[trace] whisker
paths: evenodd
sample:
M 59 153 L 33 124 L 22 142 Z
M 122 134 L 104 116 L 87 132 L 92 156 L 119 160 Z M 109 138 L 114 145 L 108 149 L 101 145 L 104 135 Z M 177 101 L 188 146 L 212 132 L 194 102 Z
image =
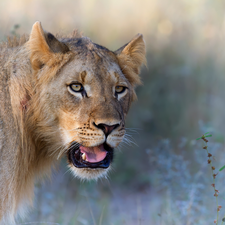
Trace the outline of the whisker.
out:
M 63 173 L 62 178 L 64 176 L 69 172 L 71 172 L 70 168 L 68 168 L 64 174 Z
M 60 151 L 58 150 L 64 147 L 62 145 L 56 148 L 57 149 L 52 150 L 50 156 L 53 156 L 56 152 Z
M 67 146 L 64 146 L 59 152 L 58 157 L 57 155 L 57 160 L 61 157 L 64 152 L 66 152 L 67 148 Z
M 136 143 L 135 139 L 129 134 L 125 133 L 124 137 L 120 145 L 124 144 L 130 146 L 134 145 L 138 147 L 138 145 Z
M 139 132 L 137 132 L 142 130 L 138 128 L 125 128 L 126 133 L 135 134 L 139 134 Z
M 57 152 L 59 151 L 57 158 L 57 160 L 61 157 L 63 153 L 66 153 L 69 149 L 79 147 L 80 145 L 79 143 L 75 142 L 73 142 L 70 146 L 69 148 L 68 145 L 62 145 L 55 149 L 51 154 L 52 155 L 53 155 Z
M 128 146 L 137 145 L 135 142 L 126 137 L 125 136 L 122 142 L 127 144 Z
M 138 146 L 136 143 L 136 141 L 131 135 L 127 134 L 125 134 L 125 136 L 127 139 L 128 140 L 135 145 Z
M 69 148 L 70 149 L 76 147 L 80 147 L 80 144 L 76 142 L 73 142 Z
M 123 149 L 127 149 L 127 151 L 129 146 L 126 144 L 127 143 L 121 142 L 117 148 L 119 147 L 119 148 Z M 121 149 L 121 151 L 122 151 L 122 150 Z

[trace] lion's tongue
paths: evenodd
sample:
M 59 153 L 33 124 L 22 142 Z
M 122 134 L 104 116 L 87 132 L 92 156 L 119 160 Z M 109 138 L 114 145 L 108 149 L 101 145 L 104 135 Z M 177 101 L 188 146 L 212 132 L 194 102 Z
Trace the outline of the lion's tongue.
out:
M 86 157 L 86 161 L 93 163 L 96 163 L 102 161 L 106 156 L 107 152 L 104 148 L 103 144 L 95 147 L 88 147 L 80 146 L 80 149 L 81 153 L 85 153 Z

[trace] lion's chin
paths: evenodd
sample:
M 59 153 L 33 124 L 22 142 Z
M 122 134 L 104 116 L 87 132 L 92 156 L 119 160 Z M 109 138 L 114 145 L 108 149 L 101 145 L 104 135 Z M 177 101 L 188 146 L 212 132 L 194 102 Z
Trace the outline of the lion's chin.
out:
M 96 180 L 100 178 L 107 178 L 108 171 L 110 170 L 110 166 L 106 169 L 98 168 L 94 169 L 86 168 L 80 168 L 74 167 L 74 166 L 70 164 L 69 166 L 74 176 L 83 180 Z
M 81 145 L 74 142 L 73 142 L 70 147 L 67 153 L 67 154 L 69 165 L 71 169 L 75 176 L 80 178 L 89 180 L 92 179 L 97 179 L 102 177 L 106 177 L 108 171 L 111 163 L 113 159 L 113 148 L 111 148 L 108 144 L 104 143 L 97 146 L 90 147 L 86 147 Z

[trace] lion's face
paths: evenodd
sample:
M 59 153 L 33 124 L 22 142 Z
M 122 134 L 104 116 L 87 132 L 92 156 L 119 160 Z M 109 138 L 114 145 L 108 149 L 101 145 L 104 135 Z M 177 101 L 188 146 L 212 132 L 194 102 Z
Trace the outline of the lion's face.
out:
M 42 111 L 44 115 L 41 120 L 51 121 L 51 126 L 55 130 L 50 133 L 56 137 L 47 138 L 57 144 L 57 146 L 63 146 L 63 150 L 67 154 L 69 166 L 76 176 L 87 179 L 92 179 L 105 175 L 109 168 L 113 159 L 114 150 L 123 140 L 125 133 L 125 120 L 130 104 L 135 97 L 134 87 L 139 81 L 138 72 L 143 60 L 134 69 L 130 64 L 135 65 L 139 59 L 131 63 L 131 57 L 126 59 L 127 55 L 121 49 L 114 53 L 105 48 L 95 44 L 86 38 L 68 39 L 63 41 L 63 48 L 65 52 L 59 54 L 59 50 L 62 46 L 57 47 L 57 42 L 62 45 L 56 38 L 51 45 L 52 36 L 46 35 L 39 24 L 33 28 L 33 37 L 39 35 L 34 32 L 38 31 L 42 39 L 42 47 L 45 40 L 51 54 L 51 59 L 44 63 L 43 54 L 39 58 L 35 55 L 35 51 L 31 57 L 32 66 L 39 80 L 43 80 L 40 84 L 42 88 L 40 92 L 44 99 L 39 101 L 43 104 Z M 65 58 L 66 54 L 71 54 L 67 61 L 57 69 L 55 69 L 54 76 L 50 79 L 42 79 L 48 68 L 52 68 L 60 63 L 58 58 Z M 57 57 L 57 63 L 51 62 L 53 57 Z M 32 49 L 32 33 L 29 47 Z M 123 48 L 127 51 L 133 49 L 128 43 L 129 49 Z M 137 55 L 140 48 L 132 52 Z M 123 61 L 129 60 L 128 65 Z M 43 81 L 47 81 L 44 85 Z
M 131 86 L 129 82 L 122 73 L 121 70 L 113 57 L 106 57 L 97 63 L 96 61 L 97 53 L 93 53 L 96 54 L 87 56 L 86 60 L 80 60 L 77 56 L 63 68 L 51 82 L 48 86 L 48 105 L 50 105 L 51 114 L 53 114 L 57 121 L 62 143 L 68 150 L 68 160 L 71 167 L 76 173 L 76 175 L 83 177 L 96 176 L 106 172 L 110 165 L 113 158 L 114 147 L 115 149 L 123 139 L 125 133 L 124 120 L 129 108 L 131 96 Z

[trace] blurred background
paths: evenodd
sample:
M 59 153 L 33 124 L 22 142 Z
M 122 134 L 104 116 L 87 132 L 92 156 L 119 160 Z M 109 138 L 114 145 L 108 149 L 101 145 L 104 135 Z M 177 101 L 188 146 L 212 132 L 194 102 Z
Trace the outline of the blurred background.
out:
M 117 153 L 113 169 L 107 179 L 103 179 L 97 182 L 83 182 L 72 177 L 66 166 L 66 159 L 62 160 L 61 164 L 53 173 L 52 179 L 36 185 L 34 207 L 28 213 L 28 217 L 24 219 L 18 219 L 18 224 L 100 225 L 125 225 L 170 224 L 178 225 L 185 224 L 212 224 L 216 216 L 217 207 L 212 186 L 213 182 L 210 167 L 207 163 L 207 153 L 202 149 L 203 143 L 195 140 L 207 131 L 213 135 L 209 140 L 209 151 L 214 155 L 212 163 L 216 168 L 215 172 L 225 164 L 224 144 L 225 128 L 225 1 L 221 0 L 214 1 L 210 0 L 142 0 L 138 1 L 130 0 L 47 0 L 0 0 L 0 40 L 6 40 L 7 35 L 19 35 L 25 33 L 29 33 L 34 22 L 40 20 L 44 29 L 53 33 L 68 34 L 77 28 L 86 36 L 90 37 L 93 41 L 114 51 L 126 43 L 138 33 L 143 33 L 147 48 L 147 60 L 148 68 L 143 67 L 141 74 L 144 85 L 137 88 L 138 101 L 133 104 L 127 119 L 127 133 L 132 136 L 131 143 L 121 145 Z M 220 192 L 218 198 L 219 204 L 222 208 L 219 214 L 220 224 L 225 212 L 225 172 L 221 171 L 216 178 L 216 187 Z

